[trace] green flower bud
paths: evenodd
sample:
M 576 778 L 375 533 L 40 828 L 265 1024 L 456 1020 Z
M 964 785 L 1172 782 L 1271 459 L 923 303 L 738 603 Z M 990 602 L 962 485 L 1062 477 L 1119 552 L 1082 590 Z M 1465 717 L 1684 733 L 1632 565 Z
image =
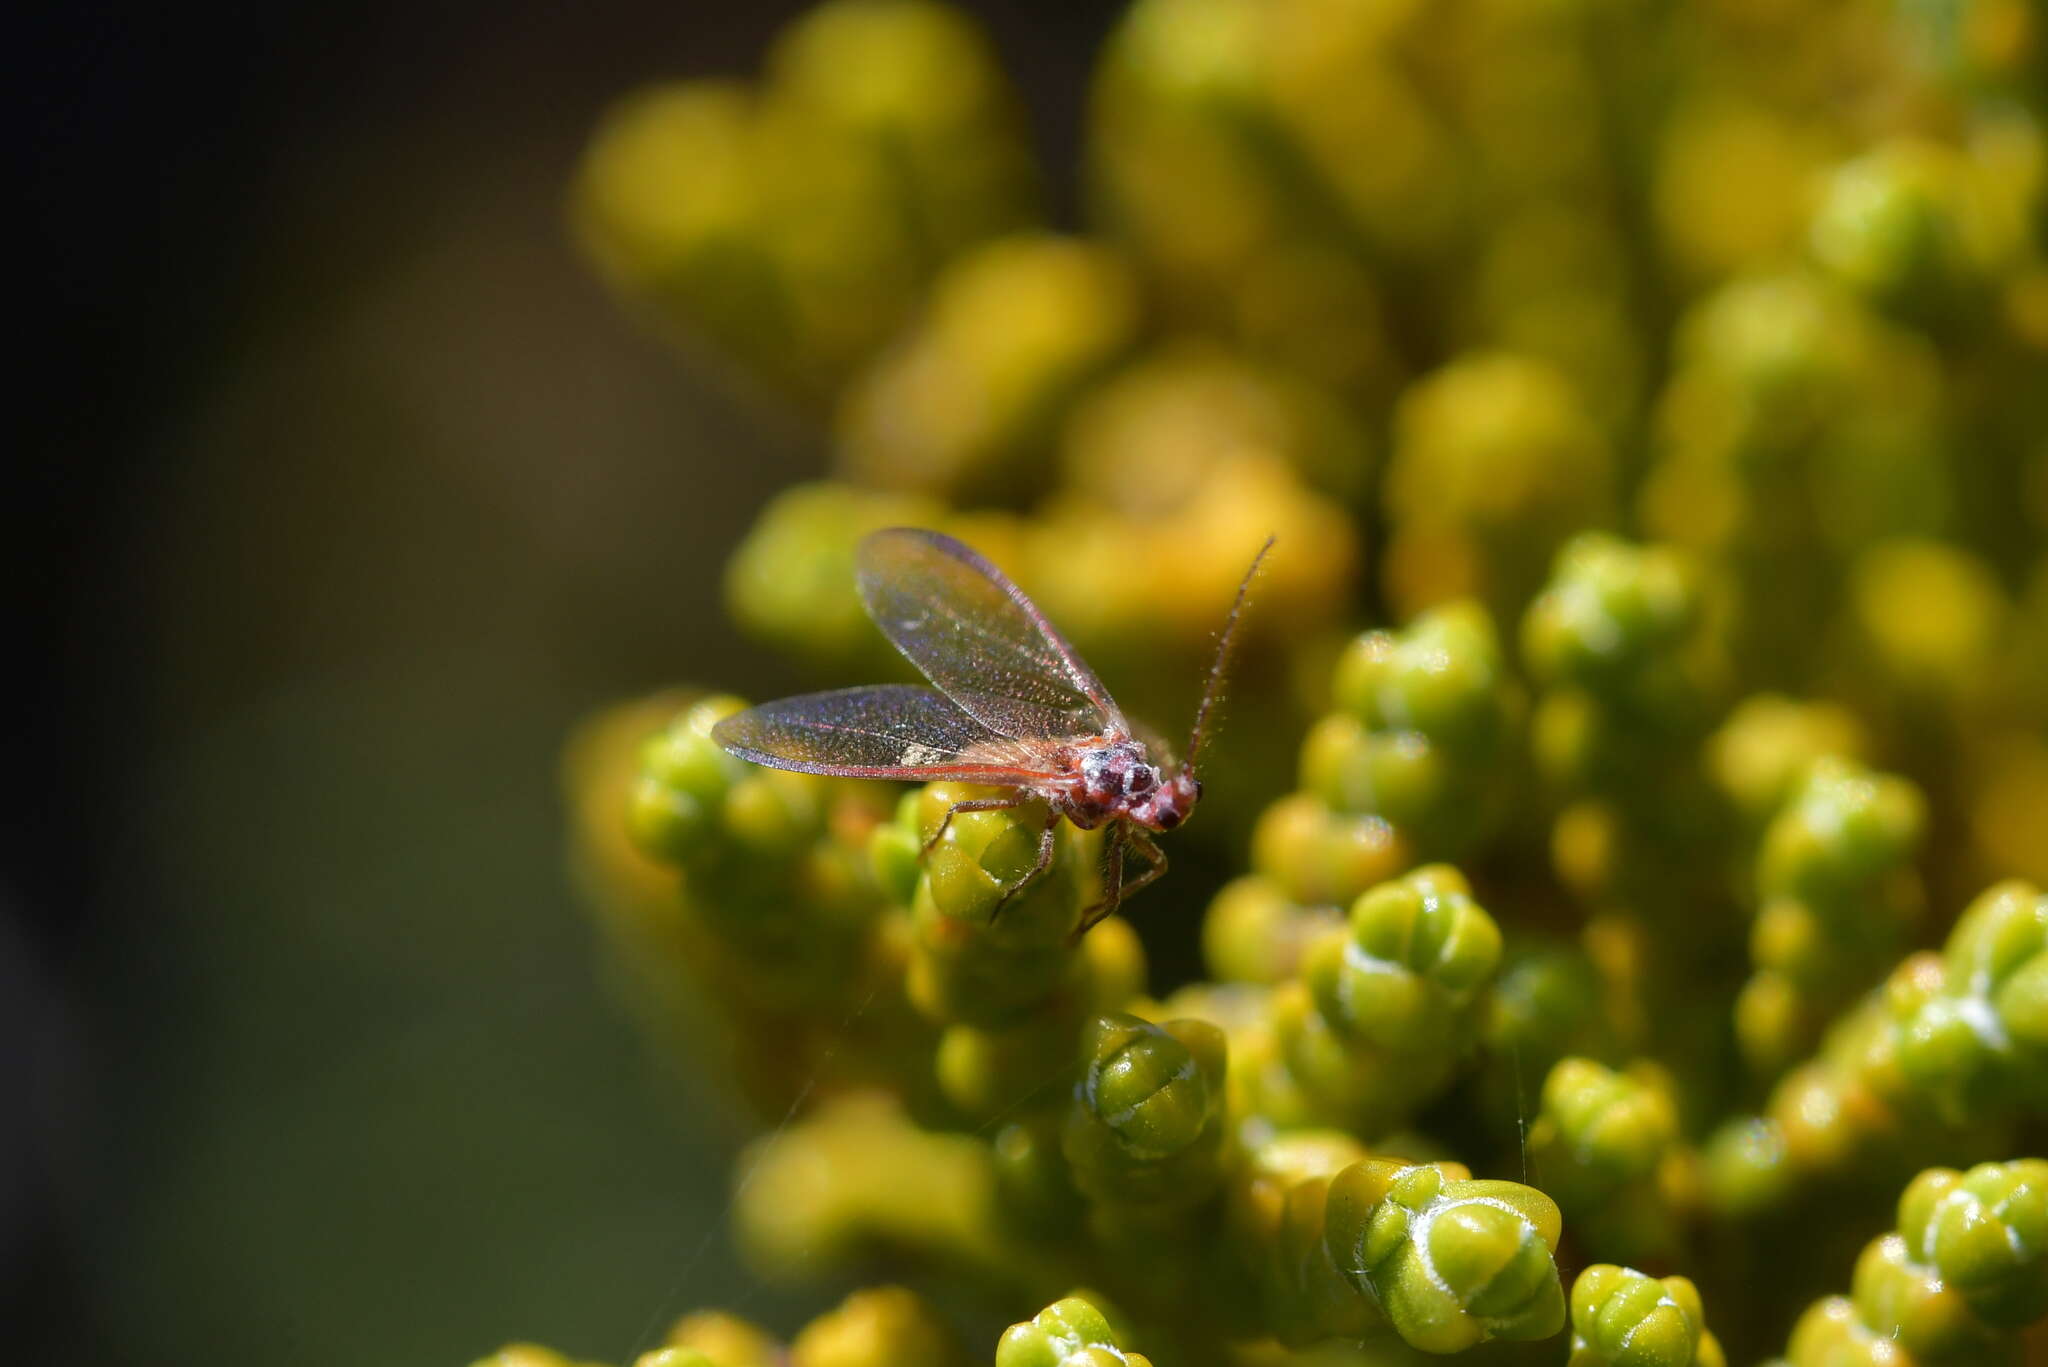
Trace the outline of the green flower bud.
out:
M 1059 1141 L 1060 1120 L 1040 1114 L 1002 1126 L 995 1135 L 991 1146 L 999 1198 L 1006 1215 L 1024 1229 L 1053 1240 L 1066 1237 L 1079 1225 L 1086 1206 L 1075 1187 Z
M 1281 984 L 1269 1003 L 1272 1038 L 1285 1075 L 1256 1072 L 1251 1083 L 1262 1104 L 1280 1104 L 1283 1095 L 1294 1091 L 1318 1121 L 1347 1124 L 1371 1135 L 1388 1131 L 1447 1084 L 1479 1031 L 1485 990 L 1499 964 L 1499 929 L 1473 901 L 1461 876 L 1447 866 L 1430 866 L 1365 894 L 1354 906 L 1347 926 L 1312 943 L 1304 956 L 1301 980 Z
M 1603 1015 L 1602 984 L 1597 970 L 1581 950 L 1541 943 L 1522 945 L 1508 955 L 1492 992 L 1486 1032 L 1487 1053 L 1496 1057 L 1516 1056 L 1524 1066 L 1547 1069 L 1567 1053 L 1596 1052 L 1604 1054 L 1613 1048 L 1613 1028 Z
M 990 795 L 990 791 L 960 784 L 932 784 L 923 789 L 914 810 L 920 848 L 943 824 L 944 832 L 922 857 L 926 879 L 915 900 L 921 923 L 936 929 L 932 916 L 965 923 L 981 931 L 989 942 L 1019 949 L 1061 947 L 1079 918 L 1078 892 L 1093 893 L 1092 865 L 1076 856 L 1080 833 L 1064 822 L 1056 828 L 1056 863 L 1033 884 L 1005 900 L 1005 894 L 1034 869 L 1046 820 L 1045 808 L 1035 803 L 1012 809 L 958 812 L 947 821 L 947 811 L 958 803 Z
M 1990 1361 L 2001 1337 L 1975 1319 L 1959 1290 L 1946 1284 L 1938 1272 L 1913 1260 L 1905 1240 L 1893 1233 L 1871 1242 L 1856 1262 L 1851 1299 L 1861 1320 L 1867 1325 L 1888 1327 L 1887 1337 L 1915 1361 L 1938 1362 Z
M 2048 1161 L 2027 1159 L 1983 1164 L 1964 1173 L 1938 1168 L 1922 1172 L 1900 1197 L 1898 1231 L 1870 1242 L 1857 1263 L 1851 1297 L 1831 1297 L 1814 1304 L 1795 1325 L 1785 1359 L 1794 1367 L 1904 1360 L 1929 1364 L 2019 1364 L 2024 1350 L 2018 1331 L 2048 1313 Z
M 1860 549 L 1850 568 L 1846 607 L 1864 658 L 1858 664 L 1908 703 L 1968 708 L 1994 685 L 2013 626 L 2013 609 L 1993 564 L 1963 547 L 1925 537 L 1896 535 Z
M 1754 1069 L 1772 1074 L 1813 1046 L 1825 1021 L 1882 974 L 1921 911 L 1922 893 L 1912 866 L 1925 824 L 1925 802 L 1907 780 L 1871 772 L 1845 759 L 1818 758 L 1767 828 L 1758 860 L 1758 891 L 1762 903 L 1751 933 L 1751 956 L 1757 970 L 1737 1001 L 1738 1036 Z
M 1332 682 L 1333 702 L 1374 729 L 1420 732 L 1462 757 L 1490 753 L 1502 740 L 1507 718 L 1502 691 L 1506 668 L 1491 618 L 1479 604 L 1470 601 L 1443 605 L 1423 613 L 1403 632 L 1373 631 L 1354 639 L 1340 658 Z
M 867 615 L 856 588 L 855 555 L 858 544 L 869 532 L 896 525 L 934 526 L 941 512 L 937 505 L 923 499 L 823 483 L 796 486 L 778 495 L 764 508 L 727 565 L 723 589 L 731 615 L 743 629 L 799 657 L 840 667 L 864 665 L 880 669 L 894 654 Z
M 1758 878 L 1764 895 L 1792 897 L 1808 903 L 1833 903 L 1868 895 L 1875 880 L 1893 876 L 1902 864 L 1910 864 L 1926 825 L 1925 803 L 1916 787 L 1906 780 L 1870 772 L 1846 760 L 1829 757 L 1816 761 L 1806 780 L 1766 833 Z
M 640 775 L 632 790 L 627 825 L 636 844 L 646 853 L 669 862 L 686 863 L 719 833 L 719 813 L 733 786 L 747 777 L 751 766 L 729 755 L 709 737 L 711 726 L 745 706 L 740 700 L 722 696 L 700 700 L 642 745 Z
M 1815 260 L 1835 277 L 1874 302 L 1920 319 L 1951 319 L 1980 302 L 1990 268 L 1988 223 L 1966 165 L 1956 151 L 1928 141 L 1898 138 L 1844 164 L 1828 178 L 1810 228 L 1810 245 Z
M 1158 1158 L 1176 1154 L 1198 1140 L 1214 1125 L 1222 1099 L 1215 1086 L 1225 1069 L 1222 1032 L 1202 1021 L 1184 1021 L 1156 1027 L 1133 1017 L 1105 1017 L 1097 1022 L 1096 1035 L 1078 1092 L 1085 1110 L 1134 1158 Z
M 1554 1066 L 1543 1086 L 1541 1111 L 1529 1135 L 1532 1157 L 1542 1155 L 1542 1174 L 1564 1191 L 1611 1193 L 1622 1185 L 1648 1178 L 1678 1138 L 1678 1116 L 1667 1082 L 1648 1071 L 1618 1072 L 1586 1059 L 1567 1058 Z
M 1804 781 L 1811 766 L 1826 755 L 1857 761 L 1868 747 L 1860 724 L 1849 710 L 1829 703 L 1799 701 L 1775 694 L 1756 694 L 1744 700 L 1708 742 L 1706 764 L 1717 785 L 1755 826 L 1769 819 Z
M 1783 1127 L 1767 1117 L 1757 1116 L 1730 1121 L 1717 1130 L 1704 1146 L 1702 1156 L 1707 1187 L 1718 1210 L 1738 1216 L 1781 1206 L 1795 1189 L 1798 1175 L 1790 1160 Z
M 742 84 L 725 81 L 692 81 L 638 91 L 608 111 L 583 157 L 573 208 L 580 242 L 616 290 L 687 320 L 751 364 L 781 370 L 794 329 L 788 281 L 771 243 L 763 238 L 763 190 L 751 167 L 758 150 L 755 99 Z
M 1230 349 L 1205 341 L 1177 341 L 1122 369 L 1087 394 L 1067 426 L 1061 454 L 1066 489 L 1136 515 L 1189 503 L 1233 464 L 1250 456 L 1277 456 L 1309 486 L 1354 501 L 1372 474 L 1372 451 L 1349 407 L 1289 372 L 1257 364 Z
M 1495 922 L 1472 900 L 1465 880 L 1451 867 L 1435 864 L 1371 890 L 1354 903 L 1345 934 L 1321 941 L 1309 951 L 1303 972 L 1322 1014 L 1342 1033 L 1386 1048 L 1409 1049 L 1443 1038 L 1442 1027 L 1453 1014 L 1466 1014 L 1477 993 L 1490 982 L 1500 963 L 1501 941 Z
M 724 1367 L 702 1351 L 692 1348 L 667 1347 L 654 1350 L 641 1355 L 635 1359 L 633 1367 Z
M 1304 908 L 1291 900 L 1273 879 L 1251 874 L 1228 883 L 1212 901 L 1203 923 L 1202 937 L 1204 960 L 1212 976 L 1221 983 L 1276 983 L 1297 975 L 1307 947 L 1341 925 L 1341 918 L 1333 907 Z
M 674 1323 L 664 1338 L 664 1350 L 701 1355 L 717 1367 L 780 1367 L 784 1354 L 782 1344 L 764 1329 L 738 1316 L 721 1311 L 699 1311 L 684 1316 Z
M 1959 1296 L 1976 1318 L 1997 1329 L 2017 1330 L 2048 1314 L 2048 1160 L 2028 1159 L 1981 1165 L 1964 1173 L 1938 1168 L 1921 1173 L 1905 1191 L 1899 1205 L 1898 1228 L 1904 1251 L 1917 1263 L 1934 1271 L 1943 1287 Z
M 487 1357 L 476 1360 L 471 1367 L 599 1367 L 590 1363 L 578 1364 L 552 1349 L 529 1343 L 508 1344 Z M 683 1367 L 700 1367 L 700 1364 L 684 1364 Z
M 737 1165 L 744 1178 L 733 1195 L 732 1216 L 737 1242 L 755 1267 L 780 1275 L 817 1275 L 882 1249 L 911 1249 L 1001 1282 L 1015 1274 L 1016 1252 L 998 1250 L 994 1183 L 987 1144 L 966 1135 L 927 1131 L 912 1124 L 893 1101 L 877 1095 L 850 1095 L 817 1107 L 801 1120 L 755 1143 Z
M 1721 1367 L 1725 1360 L 1715 1338 L 1705 1330 L 1702 1304 L 1695 1286 L 1684 1277 L 1652 1278 L 1629 1268 L 1603 1263 L 1586 1268 L 1574 1283 L 1571 1295 L 1572 1351 L 1568 1367 Z
M 1302 786 L 1340 812 L 1383 816 L 1425 852 L 1455 856 L 1489 833 L 1503 809 L 1499 752 L 1510 730 L 1514 700 L 1489 617 L 1477 604 L 1461 603 L 1427 611 L 1403 633 L 1370 632 L 1354 640 L 1339 661 L 1332 687 L 1339 710 L 1318 723 L 1303 746 Z
M 1522 623 L 1523 654 L 1533 675 L 1542 682 L 1576 684 L 1603 695 L 1630 688 L 1645 669 L 1670 653 L 1693 629 L 1699 618 L 1699 597 L 1684 559 L 1668 547 L 1638 547 L 1611 535 L 1590 533 L 1575 538 L 1559 554 L 1551 583 L 1532 604 Z
M 1333 1228 L 1349 1229 L 1368 1216 L 1370 1203 L 1384 1192 L 1384 1180 L 1364 1198 L 1368 1204 L 1347 1216 L 1330 1201 L 1333 1178 L 1357 1164 L 1385 1177 L 1405 1166 L 1394 1160 L 1366 1160 L 1362 1147 L 1348 1133 L 1298 1129 L 1266 1141 L 1250 1152 L 1230 1191 L 1228 1247 L 1255 1292 L 1254 1322 L 1288 1346 L 1304 1347 L 1330 1337 L 1358 1339 L 1382 1335 L 1389 1326 L 1382 1308 L 1346 1269 L 1346 1250 L 1326 1237 Z
M 1123 1348 L 1107 1317 L 1088 1300 L 1076 1295 L 1052 1304 L 1029 1321 L 1012 1325 L 1003 1335 L 996 1350 L 996 1367 L 1151 1367 L 1149 1358 Z
M 894 820 L 879 824 L 869 836 L 869 862 L 877 882 L 892 904 L 906 908 L 912 903 L 922 869 L 922 843 L 918 833 L 920 812 L 924 798 L 921 791 L 913 790 L 904 794 L 898 803 Z
M 899 866 L 911 843 L 922 853 L 910 904 L 915 943 L 906 983 L 911 1002 L 930 1019 L 1002 1032 L 1032 1021 L 1051 1024 L 1041 1013 L 1056 998 L 1062 998 L 1071 1024 L 1093 990 L 1120 1001 L 1130 983 L 1142 979 L 1142 955 L 1133 939 L 1111 932 L 1080 954 L 1070 939 L 1084 909 L 1099 898 L 1099 833 L 1082 832 L 1063 822 L 1054 831 L 1054 859 L 1045 873 L 1015 895 L 1007 895 L 1034 867 L 1046 821 L 1042 806 L 957 813 L 946 821 L 953 805 L 991 792 L 960 784 L 930 784 L 899 805 L 894 834 L 874 837 L 883 843 L 870 860 Z M 975 1069 L 963 1061 L 952 1075 L 956 1086 L 967 1081 Z M 926 851 L 925 842 L 944 825 L 944 834 Z M 961 1093 L 987 1091 L 978 1083 Z
M 1565 1321 L 1565 1304 L 1553 1255 L 1560 1224 L 1556 1208 L 1541 1192 L 1512 1182 L 1450 1180 L 1435 1166 L 1406 1167 L 1391 1179 L 1361 1229 L 1351 1222 L 1370 1192 L 1356 1189 L 1347 1169 L 1331 1185 L 1332 1227 L 1329 1235 L 1341 1266 L 1356 1268 L 1406 1342 L 1430 1352 L 1457 1352 L 1493 1338 L 1536 1339 L 1555 1334 Z M 1341 1204 L 1347 1219 L 1336 1219 Z
M 1326 803 L 1311 793 L 1293 793 L 1274 802 L 1260 817 L 1251 839 L 1253 870 L 1275 881 L 1294 902 L 1305 905 L 1346 903 L 1412 864 L 1410 842 L 1384 818 L 1377 815 L 1349 816 L 1333 812 Z
M 1226 1135 L 1224 1120 L 1226 1054 L 1223 1032 L 1206 1022 L 1185 1019 L 1156 1026 L 1130 1016 L 1106 1015 L 1096 1021 L 1062 1143 L 1077 1186 L 1097 1202 L 1174 1209 L 1200 1203 L 1222 1177 L 1219 1159 Z
M 1465 356 L 1408 388 L 1397 410 L 1395 443 L 1387 474 L 1386 501 L 1395 526 L 1385 571 L 1397 607 L 1410 613 L 1451 597 L 1478 596 L 1504 620 L 1518 615 L 1539 582 L 1556 548 L 1574 531 L 1604 523 L 1612 516 L 1615 457 L 1565 377 L 1540 362 L 1504 353 Z
M 2030 1100 L 2041 1095 L 2040 1079 L 2048 1074 L 2048 1006 L 2048 895 L 2016 879 L 1988 889 L 1971 904 L 1952 931 L 1939 968 L 1894 975 L 1886 990 L 1901 1074 L 1956 1117 L 2008 1100 Z
M 902 1287 L 882 1287 L 854 1292 L 837 1309 L 812 1321 L 796 1338 L 790 1348 L 789 1367 L 965 1367 L 968 1357 L 945 1322 L 914 1293 Z
M 1693 305 L 1679 325 L 1675 348 L 1682 378 L 1693 388 L 1711 391 L 1697 395 L 1676 385 L 1670 398 L 1686 401 L 1710 397 L 1724 416 L 1711 426 L 1717 438 L 1732 420 L 1746 425 L 1735 436 L 1748 447 L 1736 452 L 1744 464 L 1764 463 L 1781 456 L 1785 445 L 1810 433 L 1817 412 L 1840 400 L 1864 354 L 1865 330 L 1862 315 L 1841 294 L 1810 274 L 1791 273 L 1737 279 Z M 1669 413 L 1675 419 L 1693 414 Z
M 1079 389 L 1121 356 L 1134 342 L 1138 320 L 1136 287 L 1118 258 L 1087 242 L 1049 236 L 1019 236 L 984 245 L 950 263 L 934 283 L 921 324 L 848 391 L 839 408 L 840 469 L 860 484 L 958 498 L 985 499 L 1024 488 L 1055 418 Z

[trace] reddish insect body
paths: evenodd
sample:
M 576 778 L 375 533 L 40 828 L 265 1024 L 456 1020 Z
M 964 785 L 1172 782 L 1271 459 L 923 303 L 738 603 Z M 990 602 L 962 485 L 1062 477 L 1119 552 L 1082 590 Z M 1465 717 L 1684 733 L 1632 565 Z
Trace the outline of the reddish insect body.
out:
M 1249 585 L 1272 540 L 1259 550 L 1230 610 L 1195 721 L 1186 762 L 1177 767 L 1140 740 L 1100 682 L 1021 590 L 971 548 L 937 532 L 899 527 L 871 534 L 858 549 L 858 582 L 868 613 L 893 643 L 935 686 L 882 685 L 800 696 L 749 709 L 719 723 L 712 736 L 732 754 L 771 767 L 845 777 L 964 781 L 1015 790 L 1007 795 L 955 803 L 925 847 L 931 848 L 957 813 L 1014 808 L 1041 799 L 1050 810 L 1033 868 L 1003 892 L 997 910 L 1051 867 L 1057 823 L 1063 818 L 1085 830 L 1107 825 L 1103 901 L 1085 911 L 1079 934 L 1116 909 L 1120 900 L 1163 875 L 1168 863 L 1150 833 L 1180 826 L 1202 795 L 1195 768 Z M 1129 885 L 1122 882 L 1127 848 L 1149 865 Z

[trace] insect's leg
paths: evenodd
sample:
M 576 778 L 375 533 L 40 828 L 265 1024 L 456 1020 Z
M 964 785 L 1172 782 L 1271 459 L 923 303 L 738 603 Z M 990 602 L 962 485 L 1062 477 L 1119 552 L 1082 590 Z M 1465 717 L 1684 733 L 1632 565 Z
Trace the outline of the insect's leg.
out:
M 1128 821 L 1118 820 L 1111 823 L 1106 834 L 1102 868 L 1104 894 L 1101 900 L 1085 909 L 1080 923 L 1070 937 L 1070 943 L 1076 942 L 1097 923 L 1115 912 L 1126 892 L 1123 881 L 1126 848 L 1132 842 L 1135 832 Z M 1140 886 L 1147 878 L 1132 886 Z
M 1167 871 L 1168 863 L 1167 857 L 1154 840 L 1150 832 L 1141 827 L 1134 827 L 1131 832 L 1131 846 L 1150 863 L 1151 867 L 1123 889 L 1123 896 L 1128 897 L 1160 878 Z
M 1168 859 L 1145 828 L 1133 825 L 1128 827 L 1124 843 L 1148 861 L 1150 867 L 1127 885 L 1122 883 L 1123 843 L 1116 849 L 1113 866 L 1106 866 L 1109 894 L 1104 900 L 1084 913 L 1084 920 L 1075 934 L 1076 939 L 1118 909 L 1120 902 L 1153 883 L 1167 871 Z
M 1011 809 L 1025 805 L 1033 799 L 1022 791 L 1002 797 L 971 799 L 956 803 L 949 807 L 936 831 L 925 841 L 920 851 L 921 855 L 928 854 L 943 836 L 956 814 Z
M 1059 812 L 1051 811 L 1042 830 L 1037 858 L 1032 868 L 1004 891 L 990 912 L 990 924 L 994 923 L 1006 904 L 1014 897 L 1048 871 L 1052 863 L 1055 849 L 1055 833 L 1062 818 Z

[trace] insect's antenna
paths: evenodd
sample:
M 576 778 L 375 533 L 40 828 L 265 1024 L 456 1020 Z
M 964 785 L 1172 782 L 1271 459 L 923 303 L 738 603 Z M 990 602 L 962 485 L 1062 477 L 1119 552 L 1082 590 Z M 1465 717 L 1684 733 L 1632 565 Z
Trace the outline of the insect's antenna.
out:
M 1251 585 L 1265 557 L 1275 543 L 1276 537 L 1270 535 L 1255 556 L 1241 583 L 1221 633 L 1216 654 L 1195 717 L 1184 767 L 1189 773 L 1194 770 L 1207 734 L 1212 711 L 1219 699 L 1243 609 Z

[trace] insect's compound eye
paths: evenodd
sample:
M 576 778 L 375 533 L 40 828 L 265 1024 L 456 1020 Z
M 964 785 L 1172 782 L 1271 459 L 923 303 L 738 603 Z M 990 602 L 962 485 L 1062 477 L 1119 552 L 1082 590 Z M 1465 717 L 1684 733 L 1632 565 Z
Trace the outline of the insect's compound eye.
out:
M 1141 795 L 1150 791 L 1155 787 L 1157 781 L 1155 773 L 1150 767 L 1140 766 L 1129 770 L 1125 777 L 1125 789 L 1128 794 Z

